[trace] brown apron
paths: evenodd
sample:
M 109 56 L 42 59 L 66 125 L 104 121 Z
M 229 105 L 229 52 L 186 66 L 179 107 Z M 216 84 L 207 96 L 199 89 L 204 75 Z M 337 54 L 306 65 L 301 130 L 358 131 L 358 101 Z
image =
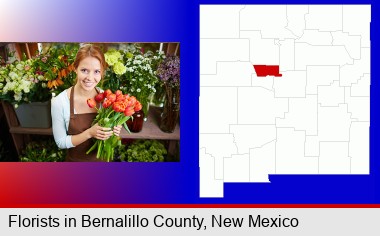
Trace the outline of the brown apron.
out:
M 91 127 L 93 121 L 98 113 L 92 113 L 74 114 L 74 87 L 72 87 L 70 98 L 70 118 L 68 130 L 68 135 L 74 135 L 79 134 Z M 89 139 L 84 142 L 80 144 L 75 147 L 68 149 L 67 155 L 66 157 L 66 161 L 71 162 L 86 162 L 103 161 L 96 158 L 97 149 L 96 148 L 91 152 L 87 155 L 86 153 L 91 147 L 94 143 L 92 139 Z M 95 90 L 99 93 L 97 89 Z

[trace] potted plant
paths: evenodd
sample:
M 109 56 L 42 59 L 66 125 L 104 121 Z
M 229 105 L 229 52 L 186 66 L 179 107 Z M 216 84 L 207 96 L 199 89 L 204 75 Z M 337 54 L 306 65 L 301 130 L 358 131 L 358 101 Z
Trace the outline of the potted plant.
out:
M 163 112 L 162 111 L 161 118 L 160 129 L 164 132 L 170 133 L 174 132 L 174 131 L 179 119 L 180 107 L 180 58 L 177 56 L 169 56 L 164 59 L 160 64 L 156 72 L 157 76 L 159 77 L 162 84 L 163 84 L 165 96 Z
M 163 162 L 167 154 L 167 150 L 162 143 L 156 140 L 137 140 L 128 146 L 124 145 L 119 146 L 117 150 L 116 154 L 121 161 L 134 162 Z
M 50 101 L 53 96 L 68 87 L 72 86 L 75 76 L 74 69 L 72 63 L 74 60 L 77 46 L 69 44 L 64 46 L 53 46 L 45 53 L 41 54 L 29 59 L 24 58 L 20 61 L 15 61 L 12 63 L 0 68 L 0 99 L 8 102 L 14 105 L 15 111 L 21 126 L 24 127 L 32 127 L 47 128 L 51 126 L 50 105 Z
M 19 156 L 20 161 L 23 162 L 60 162 L 64 161 L 66 154 L 66 149 L 59 149 L 52 138 L 48 138 L 50 139 L 39 141 L 33 141 L 27 144 L 27 145 L 22 155 Z

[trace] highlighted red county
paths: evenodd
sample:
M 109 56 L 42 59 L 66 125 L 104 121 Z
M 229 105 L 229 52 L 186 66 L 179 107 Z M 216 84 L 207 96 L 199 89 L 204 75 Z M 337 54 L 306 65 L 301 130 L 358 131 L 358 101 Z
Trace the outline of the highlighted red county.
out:
M 264 77 L 269 76 L 282 77 L 282 74 L 279 74 L 279 65 L 253 65 L 254 68 L 258 77 Z

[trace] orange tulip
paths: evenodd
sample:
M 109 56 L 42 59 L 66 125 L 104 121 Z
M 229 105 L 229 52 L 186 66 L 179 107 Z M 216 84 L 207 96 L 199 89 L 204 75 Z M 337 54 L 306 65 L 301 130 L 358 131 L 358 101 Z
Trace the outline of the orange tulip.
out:
M 116 97 L 116 102 L 123 101 L 127 100 L 126 99 L 125 97 L 126 96 L 120 95 Z
M 112 103 L 116 101 L 116 95 L 114 94 L 109 94 L 107 97 L 107 99 L 111 101 Z
M 124 112 L 126 108 L 126 105 L 122 102 L 114 102 L 113 105 L 113 110 L 117 112 Z
M 140 111 L 142 109 L 142 105 L 138 100 L 135 104 L 134 109 L 134 111 Z
M 95 101 L 98 102 L 102 102 L 104 98 L 104 93 L 100 93 L 95 96 Z
M 108 95 L 112 94 L 112 91 L 109 89 L 108 89 L 104 91 L 104 96 L 107 97 L 108 97 Z
M 121 90 L 117 90 L 115 93 L 117 97 L 118 96 L 123 95 Z
M 132 116 L 135 112 L 133 108 L 134 107 L 127 107 L 124 112 L 125 116 Z
M 92 108 L 96 107 L 96 101 L 94 99 L 90 98 L 91 99 L 87 99 L 87 103 L 90 108 Z
M 128 101 L 127 99 L 128 105 L 129 106 L 134 107 L 137 100 L 136 99 L 134 96 L 130 96 L 132 97 L 129 97 Z
M 107 108 L 113 103 L 109 100 L 105 100 L 102 105 L 104 108 Z

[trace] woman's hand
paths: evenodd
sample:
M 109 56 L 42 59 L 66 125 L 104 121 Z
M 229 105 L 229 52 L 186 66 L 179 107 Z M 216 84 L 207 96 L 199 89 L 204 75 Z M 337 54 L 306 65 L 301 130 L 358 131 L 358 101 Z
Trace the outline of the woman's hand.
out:
M 113 133 L 111 129 L 112 128 L 102 127 L 97 124 L 94 124 L 89 130 L 90 135 L 93 139 L 94 138 L 101 140 L 105 140 L 112 136 Z
M 122 127 L 121 125 L 117 125 L 119 126 L 114 126 L 113 128 L 113 132 L 116 136 L 120 136 L 120 134 Z

